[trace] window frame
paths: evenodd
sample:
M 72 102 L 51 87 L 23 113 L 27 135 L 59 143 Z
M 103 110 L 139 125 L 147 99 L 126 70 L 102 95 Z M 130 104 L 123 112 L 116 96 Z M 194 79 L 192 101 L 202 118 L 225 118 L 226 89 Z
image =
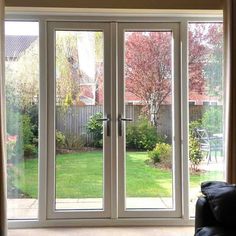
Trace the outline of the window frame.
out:
M 9 220 L 9 228 L 47 227 L 58 226 L 113 226 L 158 225 L 174 226 L 175 225 L 194 226 L 194 219 L 189 217 L 189 211 L 188 207 L 189 199 L 188 192 L 189 186 L 188 179 L 189 181 L 188 159 L 183 157 L 188 156 L 188 112 L 189 108 L 188 99 L 188 48 L 187 44 L 188 40 L 188 22 L 223 22 L 223 16 L 222 11 L 201 11 L 197 14 L 177 13 L 162 13 L 148 10 L 130 14 L 121 12 L 119 13 L 111 11 L 101 13 L 101 10 L 97 13 L 80 10 L 76 11 L 72 14 L 69 12 L 61 10 L 49 11 L 51 10 L 39 11 L 36 9 L 27 10 L 23 8 L 7 8 L 5 20 L 14 21 L 39 21 L 39 32 L 40 84 L 39 107 L 39 187 L 39 206 L 38 219 L 30 220 Z M 114 33 L 118 28 L 115 22 L 151 22 L 155 23 L 165 22 L 180 23 L 181 59 L 180 73 L 181 79 L 181 157 L 182 200 L 182 217 L 178 218 L 130 218 L 126 219 L 118 218 L 116 213 L 117 211 L 116 201 L 117 197 L 117 192 L 116 188 L 111 188 L 111 199 L 115 199 L 111 203 L 111 208 L 113 212 L 110 219 L 65 219 L 49 220 L 47 214 L 47 168 L 48 162 L 47 158 L 41 158 L 48 156 L 47 143 L 47 122 L 44 121 L 47 116 L 47 105 L 48 101 L 47 94 L 47 31 L 46 27 L 48 21 L 76 21 L 111 22 L 111 27 Z M 112 36 L 112 49 L 113 53 L 117 46 L 117 40 L 113 32 Z M 116 68 L 117 58 L 111 60 L 112 68 Z M 116 94 L 114 86 L 112 86 L 112 93 Z M 116 76 L 114 70 L 112 70 L 113 79 Z M 116 82 L 114 79 L 110 82 L 114 85 Z M 115 178 L 117 173 L 113 173 L 112 177 Z M 111 164 L 116 167 L 117 163 L 114 162 Z M 114 155 L 117 150 L 112 150 Z M 116 109 L 114 106 L 112 109 Z

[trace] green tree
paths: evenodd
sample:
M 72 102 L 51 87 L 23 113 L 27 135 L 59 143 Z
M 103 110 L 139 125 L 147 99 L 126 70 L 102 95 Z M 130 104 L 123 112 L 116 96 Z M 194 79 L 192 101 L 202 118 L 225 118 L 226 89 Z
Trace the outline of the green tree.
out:
M 5 72 L 6 82 L 6 107 L 20 111 L 26 111 L 29 106 L 38 102 L 39 86 L 39 53 L 38 40 L 36 40 L 31 46 L 22 53 L 17 60 L 6 61 L 6 68 Z

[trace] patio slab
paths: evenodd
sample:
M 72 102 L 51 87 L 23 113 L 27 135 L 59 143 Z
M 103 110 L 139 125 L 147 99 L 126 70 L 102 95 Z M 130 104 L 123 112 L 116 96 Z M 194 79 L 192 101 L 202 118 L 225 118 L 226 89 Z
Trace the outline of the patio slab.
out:
M 34 219 L 38 217 L 38 199 L 24 199 L 8 199 L 8 219 Z M 80 209 L 81 210 L 102 209 L 103 203 L 103 198 L 84 198 L 82 199 L 57 199 L 57 203 L 56 206 L 58 210 L 66 209 L 67 210 L 76 210 Z M 127 208 L 134 209 L 151 209 L 155 208 L 164 209 L 172 207 L 172 198 L 137 198 L 133 198 L 127 198 Z

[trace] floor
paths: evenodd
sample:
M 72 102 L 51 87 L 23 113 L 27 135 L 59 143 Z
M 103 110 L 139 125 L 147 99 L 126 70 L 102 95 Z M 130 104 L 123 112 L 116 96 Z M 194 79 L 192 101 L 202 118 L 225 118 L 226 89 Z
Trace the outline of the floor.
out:
M 101 227 L 95 228 L 58 228 L 36 229 L 25 229 L 9 230 L 8 236 L 147 236 L 145 235 L 152 236 L 194 236 L 194 227 Z

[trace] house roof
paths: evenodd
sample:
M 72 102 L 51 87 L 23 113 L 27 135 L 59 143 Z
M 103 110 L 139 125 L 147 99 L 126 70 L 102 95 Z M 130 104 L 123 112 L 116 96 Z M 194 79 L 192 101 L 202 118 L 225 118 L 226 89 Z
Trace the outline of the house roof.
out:
M 21 53 L 23 53 L 26 49 L 30 47 L 30 46 L 38 37 L 39 36 L 23 35 L 6 35 L 5 40 L 5 58 L 15 59 L 19 57 Z

